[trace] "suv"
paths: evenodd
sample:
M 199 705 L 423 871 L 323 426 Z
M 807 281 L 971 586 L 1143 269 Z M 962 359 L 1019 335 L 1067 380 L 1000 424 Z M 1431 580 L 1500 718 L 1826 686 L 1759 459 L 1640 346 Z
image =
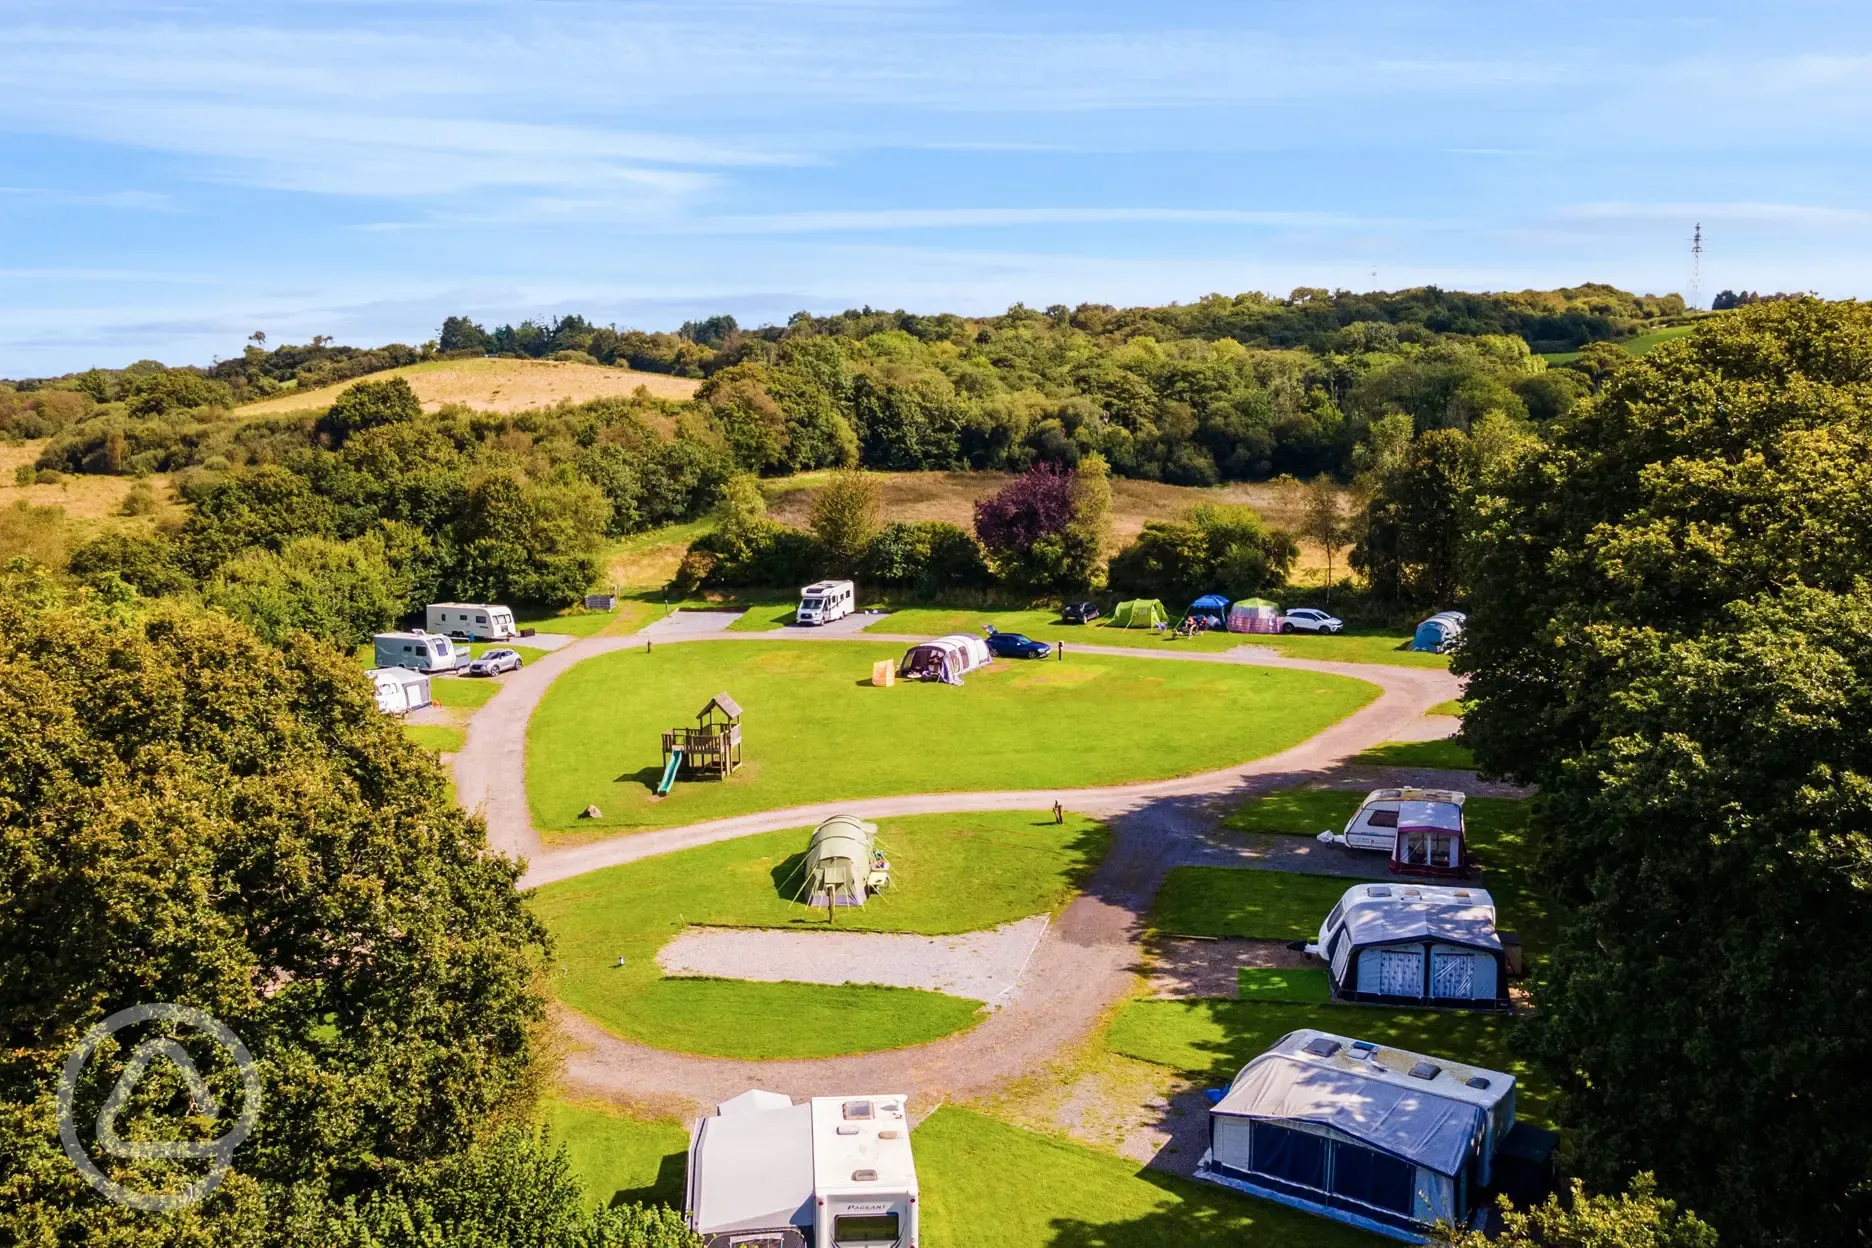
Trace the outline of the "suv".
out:
M 1333 634 L 1340 632 L 1343 627 L 1343 621 L 1320 610 L 1309 608 L 1300 608 L 1288 611 L 1280 617 L 1279 631 L 1283 633 L 1306 632 Z
M 1061 609 L 1062 622 L 1069 624 L 1086 625 L 1101 614 L 1100 608 L 1093 602 L 1078 602 L 1064 605 Z

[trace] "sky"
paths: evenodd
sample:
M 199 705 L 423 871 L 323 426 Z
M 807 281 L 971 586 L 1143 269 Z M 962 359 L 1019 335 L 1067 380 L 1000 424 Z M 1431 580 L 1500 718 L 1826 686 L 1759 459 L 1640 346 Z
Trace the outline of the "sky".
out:
M 1519 4 L 1236 0 L 1228 3 L 878 0 L 527 0 L 319 0 L 289 4 L 0 0 L 0 376 L 41 376 L 150 358 L 201 365 L 237 353 L 256 329 L 273 341 L 423 342 L 453 313 L 492 324 L 577 312 L 599 323 L 656 330 L 725 311 L 750 325 L 861 306 L 983 314 L 1020 302 L 1142 304 L 1293 287 L 1519 289 L 1604 281 L 1638 292 L 1692 292 L 1691 230 L 1702 225 L 1701 302 L 1725 287 L 1872 296 L 1872 4 L 1595 1 Z

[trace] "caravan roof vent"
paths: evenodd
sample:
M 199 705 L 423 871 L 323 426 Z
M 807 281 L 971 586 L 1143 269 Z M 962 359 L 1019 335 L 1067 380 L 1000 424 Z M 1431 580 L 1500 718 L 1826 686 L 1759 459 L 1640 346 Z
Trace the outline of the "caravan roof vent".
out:
M 1441 1071 L 1441 1067 L 1426 1061 L 1416 1063 L 1407 1073 L 1411 1077 L 1426 1080 L 1434 1080 Z
M 852 1172 L 852 1182 L 875 1182 L 879 1178 L 876 1169 L 859 1169 Z
M 1391 889 L 1387 886 L 1370 886 L 1367 890 L 1367 896 L 1373 898 L 1386 898 L 1391 896 Z
M 869 1101 L 853 1101 L 843 1103 L 841 1107 L 842 1117 L 848 1121 L 868 1121 L 873 1119 L 874 1115 L 873 1104 Z
M 1376 1052 L 1377 1046 L 1373 1042 L 1359 1041 L 1353 1041 L 1350 1046 L 1354 1055 L 1361 1057 L 1368 1057 Z
M 1421 890 L 1414 888 L 1405 888 L 1399 891 L 1402 897 L 1415 898 L 1422 896 Z
M 1323 1057 L 1330 1057 L 1339 1051 L 1342 1046 L 1338 1042 L 1322 1037 L 1316 1037 L 1303 1046 L 1303 1051 L 1312 1055 Z
M 1458 889 L 1453 892 L 1452 896 L 1459 899 L 1468 900 L 1471 896 L 1470 891 Z
M 1465 1081 L 1465 1086 L 1480 1090 L 1487 1090 L 1492 1086 L 1490 1080 L 1481 1076 L 1473 1076 Z
M 860 1127 L 853 1125 L 839 1125 L 836 1129 L 836 1134 L 842 1136 L 855 1136 L 860 1134 Z

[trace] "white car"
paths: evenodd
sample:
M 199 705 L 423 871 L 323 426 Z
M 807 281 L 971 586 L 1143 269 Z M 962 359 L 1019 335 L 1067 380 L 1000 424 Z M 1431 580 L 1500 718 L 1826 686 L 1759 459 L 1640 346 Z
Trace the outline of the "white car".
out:
M 1279 631 L 1283 633 L 1306 632 L 1337 634 L 1343 627 L 1343 621 L 1320 610 L 1309 608 L 1300 608 L 1285 612 L 1279 619 Z

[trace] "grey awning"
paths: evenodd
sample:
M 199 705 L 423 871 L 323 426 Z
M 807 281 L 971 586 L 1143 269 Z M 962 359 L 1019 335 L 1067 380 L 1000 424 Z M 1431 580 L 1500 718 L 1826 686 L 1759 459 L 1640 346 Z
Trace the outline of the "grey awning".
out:
M 807 1225 L 812 1221 L 813 1181 L 811 1104 L 805 1103 L 789 1107 L 766 1109 L 736 1106 L 737 1112 L 701 1119 L 691 1161 L 695 1171 L 690 1180 L 695 1228 L 701 1234 Z

